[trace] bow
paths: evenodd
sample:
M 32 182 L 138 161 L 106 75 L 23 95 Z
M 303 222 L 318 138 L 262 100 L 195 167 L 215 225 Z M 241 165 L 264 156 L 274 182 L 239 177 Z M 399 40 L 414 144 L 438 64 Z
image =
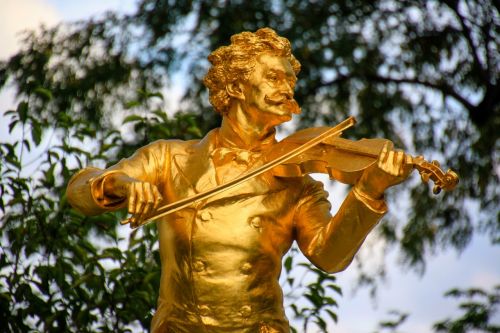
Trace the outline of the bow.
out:
M 239 185 L 243 182 L 270 170 L 275 167 L 301 154 L 311 148 L 319 144 L 325 140 L 333 136 L 339 135 L 348 128 L 353 126 L 356 122 L 355 117 L 350 117 L 337 125 L 324 132 L 285 154 L 230 181 L 226 183 L 190 197 L 171 203 L 161 206 L 142 221 L 137 224 L 136 228 L 150 223 L 159 218 L 189 206 L 194 202 L 206 199 Z M 131 222 L 131 217 L 121 221 L 121 224 L 127 224 Z

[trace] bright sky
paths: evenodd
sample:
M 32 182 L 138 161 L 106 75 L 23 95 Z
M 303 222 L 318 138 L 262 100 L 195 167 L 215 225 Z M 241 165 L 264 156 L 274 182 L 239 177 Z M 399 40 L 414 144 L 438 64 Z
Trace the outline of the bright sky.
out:
M 386 260 L 388 272 L 388 282 L 380 286 L 378 298 L 373 300 L 368 296 L 368 291 L 363 289 L 354 294 L 350 291 L 352 284 L 356 277 L 356 271 L 353 266 L 337 276 L 345 296 L 339 300 L 339 324 L 331 329 L 337 333 L 361 333 L 374 332 L 380 320 L 389 319 L 388 311 L 396 309 L 411 315 L 401 327 L 401 332 L 413 333 L 432 332 L 432 323 L 446 318 L 457 313 L 456 308 L 457 303 L 453 300 L 441 297 L 447 290 L 456 287 L 476 287 L 489 288 L 500 283 L 500 248 L 491 246 L 485 237 L 476 236 L 466 250 L 460 255 L 450 251 L 439 254 L 429 261 L 425 276 L 419 277 L 415 272 L 403 270 L 397 263 L 397 255 L 391 252 Z M 37 28 L 40 24 L 51 25 L 64 20 L 84 19 L 109 10 L 124 12 L 133 11 L 135 0 L 88 0 L 84 1 L 52 0 L 0 0 L 0 60 L 14 54 L 18 47 L 19 32 L 26 29 Z M 11 92 L 1 92 L 0 97 L 0 113 L 14 106 Z M 373 254 L 366 246 L 364 251 L 359 254 L 368 262 L 373 261 Z M 333 204 L 339 204 L 337 199 Z M 0 133 L 7 132 L 0 129 Z M 336 191 L 332 191 L 331 198 Z M 374 241 L 369 238 L 367 242 Z

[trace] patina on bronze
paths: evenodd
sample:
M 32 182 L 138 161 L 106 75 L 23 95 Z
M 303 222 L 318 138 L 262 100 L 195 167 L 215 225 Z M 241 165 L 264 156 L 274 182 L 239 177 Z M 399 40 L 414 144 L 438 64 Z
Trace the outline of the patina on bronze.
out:
M 132 156 L 105 170 L 89 167 L 82 170 L 71 179 L 67 191 L 68 199 L 74 207 L 85 214 L 93 215 L 126 207 L 133 216 L 128 222 L 135 227 L 154 215 L 160 204 L 178 203 L 241 178 L 245 180 L 203 199 L 191 200 L 179 209 L 157 219 L 162 270 L 157 310 L 151 325 L 151 332 L 290 332 L 283 308 L 283 295 L 278 282 L 282 259 L 295 240 L 303 253 L 314 265 L 327 272 L 337 272 L 346 268 L 370 231 L 387 211 L 383 194 L 386 189 L 405 180 L 415 165 L 422 165 L 422 160 L 394 150 L 388 142 L 375 152 L 369 151 L 372 161 L 357 172 L 352 188 L 336 214 L 331 217 L 329 201 L 321 183 L 301 172 L 295 174 L 283 164 L 269 170 L 245 177 L 268 163 L 274 146 L 287 151 L 286 143 L 279 147 L 275 137 L 275 126 L 291 119 L 300 109 L 293 97 L 300 64 L 292 55 L 289 41 L 267 27 L 254 33 L 245 32 L 232 36 L 230 45 L 221 47 L 208 56 L 212 65 L 204 81 L 210 93 L 210 102 L 223 117 L 221 127 L 211 131 L 201 141 L 159 140 L 140 149 Z

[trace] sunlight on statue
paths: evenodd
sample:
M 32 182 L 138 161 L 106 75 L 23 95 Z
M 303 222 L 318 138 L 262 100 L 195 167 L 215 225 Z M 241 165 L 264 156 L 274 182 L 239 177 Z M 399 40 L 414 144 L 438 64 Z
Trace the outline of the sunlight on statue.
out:
M 290 327 L 283 308 L 283 295 L 278 281 L 284 256 L 295 240 L 303 253 L 314 265 L 327 272 L 339 272 L 348 266 L 367 235 L 387 211 L 384 195 L 386 189 L 405 180 L 413 169 L 423 168 L 423 160 L 392 149 L 390 142 L 378 144 L 370 162 L 355 170 L 349 181 L 353 186 L 337 213 L 331 217 L 330 204 L 322 184 L 305 174 L 283 176 L 267 170 L 220 192 L 192 201 L 158 219 L 154 214 L 162 205 L 175 203 L 225 185 L 266 165 L 279 143 L 275 140 L 276 126 L 290 119 L 301 111 L 293 96 L 300 65 L 292 54 L 289 41 L 267 27 L 254 33 L 245 32 L 232 36 L 230 45 L 218 48 L 208 58 L 212 65 L 204 81 L 210 93 L 210 102 L 223 119 L 220 127 L 213 130 L 200 140 L 159 140 L 140 149 L 132 156 L 105 170 L 89 167 L 76 174 L 69 183 L 67 193 L 72 206 L 85 214 L 92 215 L 127 207 L 132 218 L 128 220 L 133 228 L 154 217 L 158 229 L 162 271 L 157 309 L 151 325 L 151 332 L 290 332 Z M 293 148 L 290 140 L 279 146 L 281 151 Z M 343 155 L 345 165 L 350 160 Z M 332 177 L 340 173 L 331 171 Z

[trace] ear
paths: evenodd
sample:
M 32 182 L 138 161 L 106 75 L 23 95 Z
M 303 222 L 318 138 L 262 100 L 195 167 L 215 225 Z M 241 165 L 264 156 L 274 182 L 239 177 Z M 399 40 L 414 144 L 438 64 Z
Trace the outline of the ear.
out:
M 226 88 L 227 93 L 233 98 L 240 100 L 245 100 L 245 96 L 243 92 L 243 87 L 241 83 L 239 82 L 234 82 L 227 85 Z

